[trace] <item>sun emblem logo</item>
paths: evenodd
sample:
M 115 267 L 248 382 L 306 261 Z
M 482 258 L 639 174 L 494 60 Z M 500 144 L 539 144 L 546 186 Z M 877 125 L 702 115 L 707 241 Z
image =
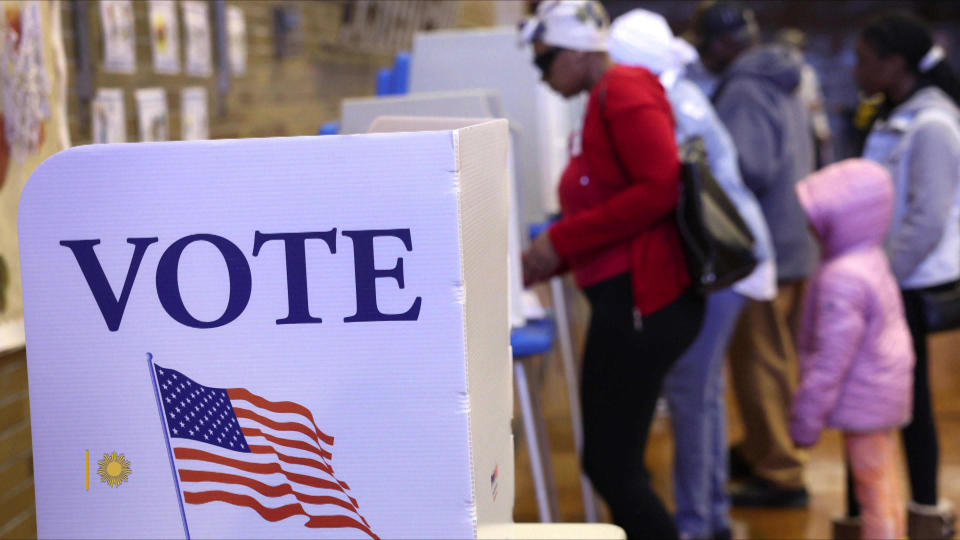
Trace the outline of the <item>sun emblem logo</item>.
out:
M 105 453 L 103 459 L 97 462 L 99 466 L 97 473 L 101 476 L 101 481 L 106 483 L 112 487 L 118 487 L 124 482 L 128 480 L 132 470 L 129 462 L 122 453 L 118 455 L 115 451 L 110 454 Z

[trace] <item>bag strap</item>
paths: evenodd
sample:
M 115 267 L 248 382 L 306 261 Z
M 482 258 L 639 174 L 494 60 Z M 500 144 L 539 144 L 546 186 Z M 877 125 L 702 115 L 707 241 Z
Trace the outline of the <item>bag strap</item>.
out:
M 604 80 L 599 83 L 601 85 L 598 91 L 598 101 L 602 123 L 615 161 L 622 174 L 629 180 L 630 176 L 629 170 L 621 160 L 611 128 L 608 122 L 606 110 L 607 82 Z
M 681 177 L 678 187 L 680 198 L 673 216 L 679 232 L 687 248 L 695 252 L 695 258 L 706 263 L 713 260 L 715 255 L 712 245 L 701 246 L 696 239 L 696 234 L 690 229 L 690 225 L 683 215 L 684 209 L 688 203 L 684 200 L 689 196 L 687 184 L 691 181 L 685 168 L 690 167 L 688 156 L 678 154 L 681 164 Z M 608 138 L 614 158 L 622 174 L 629 178 L 629 171 L 620 158 L 612 132 L 607 120 L 606 109 L 606 81 L 602 81 L 598 94 L 598 101 L 600 108 L 601 120 Z M 698 270 L 688 262 L 687 267 L 691 278 L 695 281 L 702 280 L 701 276 L 696 276 Z M 702 212 L 700 200 L 693 199 L 690 203 L 694 204 L 698 213 Z M 712 262 L 708 270 L 712 273 Z M 693 189 L 702 189 L 701 185 Z M 700 151 L 704 150 L 701 143 Z

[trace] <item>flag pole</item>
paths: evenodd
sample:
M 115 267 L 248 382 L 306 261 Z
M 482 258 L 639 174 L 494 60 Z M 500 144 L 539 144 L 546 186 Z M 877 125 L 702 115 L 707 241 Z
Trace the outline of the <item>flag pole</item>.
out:
M 163 430 L 172 472 L 178 499 L 186 540 L 190 540 L 190 535 L 185 514 L 184 504 L 180 487 L 173 454 L 169 438 L 169 430 L 164 412 L 154 365 L 153 360 L 153 355 L 147 351 L 147 362 L 156 397 Z

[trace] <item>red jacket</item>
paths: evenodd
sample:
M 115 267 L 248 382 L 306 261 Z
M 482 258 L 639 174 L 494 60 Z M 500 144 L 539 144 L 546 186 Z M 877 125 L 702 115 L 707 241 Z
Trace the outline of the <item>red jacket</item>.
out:
M 582 152 L 573 155 L 561 178 L 559 194 L 563 217 L 550 228 L 549 234 L 556 251 L 572 269 L 580 287 L 587 287 L 628 271 L 632 274 L 635 304 L 643 315 L 651 314 L 673 302 L 690 286 L 691 281 L 686 266 L 682 242 L 673 217 L 679 200 L 681 171 L 675 139 L 672 111 L 663 89 L 656 77 L 644 68 L 616 66 L 609 69 L 591 91 L 581 135 Z

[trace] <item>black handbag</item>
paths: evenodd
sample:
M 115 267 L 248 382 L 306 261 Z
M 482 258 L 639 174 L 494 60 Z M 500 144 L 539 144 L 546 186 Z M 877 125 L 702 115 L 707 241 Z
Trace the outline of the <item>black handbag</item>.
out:
M 919 296 L 922 302 L 927 332 L 932 333 L 951 330 L 960 328 L 960 280 L 949 284 L 920 291 Z
M 756 267 L 758 262 L 754 254 L 755 238 L 740 214 L 712 173 L 702 138 L 695 137 L 681 145 L 682 179 L 681 197 L 676 212 L 676 221 L 684 242 L 688 269 L 698 288 L 704 293 L 724 289 L 750 274 Z
M 685 256 L 689 272 L 696 288 L 703 293 L 725 289 L 751 273 L 759 263 L 754 254 L 755 238 L 736 208 L 715 178 L 709 165 L 705 145 L 702 138 L 698 136 L 691 138 L 681 145 L 682 183 L 680 201 L 676 209 L 675 217 L 684 245 Z M 626 176 L 630 174 L 616 153 L 616 146 L 609 126 L 604 120 L 604 126 L 619 167 Z M 601 109 L 605 108 L 606 87 L 601 87 L 599 97 Z

